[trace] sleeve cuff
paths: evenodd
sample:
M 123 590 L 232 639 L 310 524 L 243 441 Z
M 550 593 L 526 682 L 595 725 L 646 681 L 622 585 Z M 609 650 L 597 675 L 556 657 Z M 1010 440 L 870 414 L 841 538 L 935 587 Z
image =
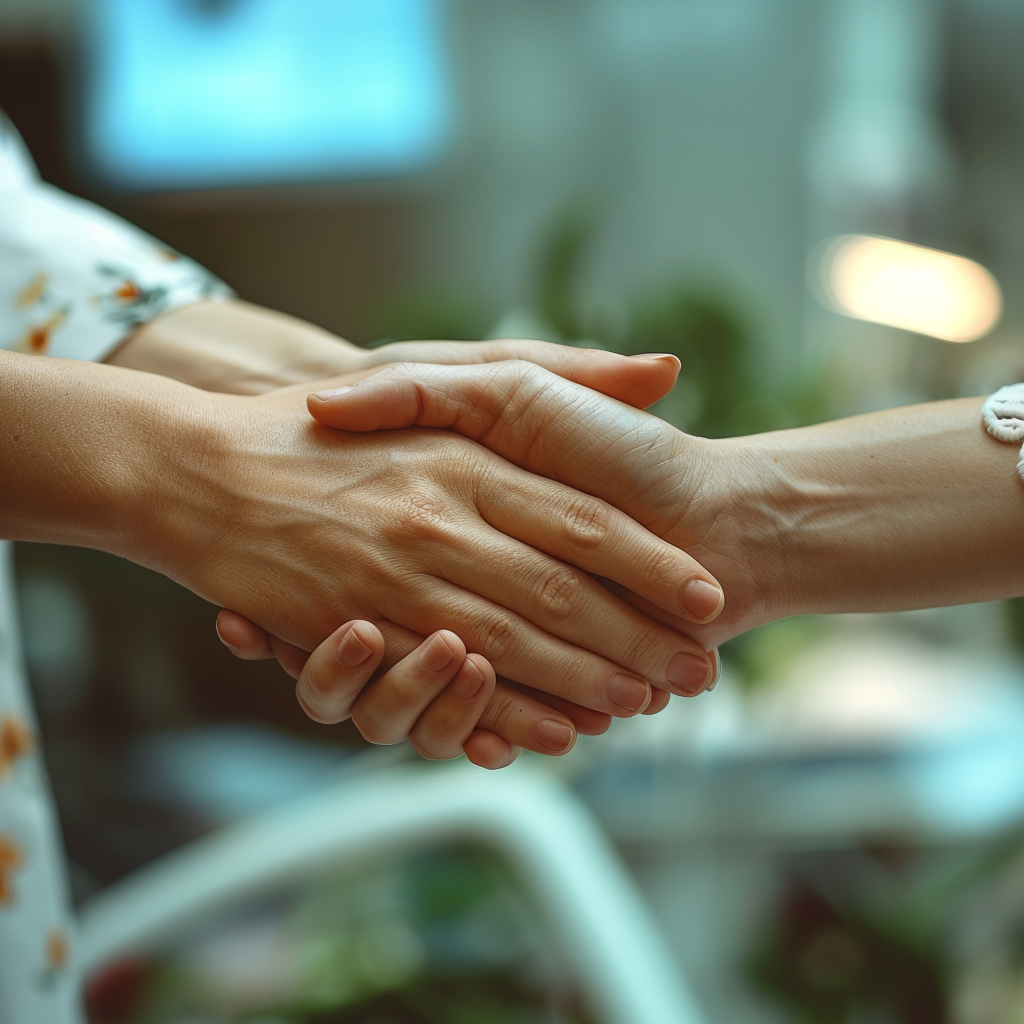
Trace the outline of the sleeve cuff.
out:
M 0 242 L 0 347 L 21 352 L 92 361 L 102 361 L 141 325 L 170 310 L 200 300 L 231 298 L 233 291 L 204 268 L 104 210 L 45 185 L 19 191 L 12 209 L 6 209 Z

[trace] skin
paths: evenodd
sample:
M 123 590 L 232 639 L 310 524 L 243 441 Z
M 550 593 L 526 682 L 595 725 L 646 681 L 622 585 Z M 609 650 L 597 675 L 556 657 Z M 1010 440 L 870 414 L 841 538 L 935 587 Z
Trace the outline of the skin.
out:
M 391 430 L 415 424 L 459 432 L 524 468 L 590 491 L 701 561 L 723 585 L 729 600 L 722 614 L 709 624 L 695 625 L 657 612 L 641 599 L 623 595 L 710 647 L 766 621 L 794 614 L 896 610 L 1000 599 L 1024 594 L 1024 488 L 1015 471 L 1017 448 L 994 440 L 981 427 L 981 397 L 918 405 L 798 429 L 724 440 L 690 437 L 660 420 L 522 362 L 479 367 L 397 366 L 340 391 L 310 395 L 309 410 L 320 423 L 345 430 Z
M 0 534 L 9 538 L 78 544 L 109 550 L 164 572 L 295 648 L 311 650 L 334 633 L 337 623 L 369 611 L 386 644 L 379 666 L 386 673 L 423 646 L 423 638 L 452 624 L 480 660 L 456 648 L 450 663 L 463 673 L 498 671 L 550 690 L 547 706 L 523 689 L 495 688 L 482 719 L 509 752 L 523 744 L 554 752 L 546 742 L 558 730 L 572 738 L 587 715 L 630 714 L 645 709 L 676 655 L 701 663 L 701 684 L 712 669 L 703 649 L 593 584 L 590 572 L 616 579 L 671 615 L 686 609 L 681 595 L 694 579 L 714 584 L 703 568 L 602 503 L 515 469 L 476 445 L 438 432 L 412 431 L 398 438 L 346 436 L 310 425 L 300 396 L 278 392 L 253 399 L 218 395 L 128 369 L 0 353 L 0 476 L 10 497 L 0 513 Z M 620 391 L 665 376 L 664 361 L 607 360 L 596 359 Z M 402 679 L 401 671 L 355 711 L 369 732 L 389 740 L 395 735 L 390 716 L 372 711 Z M 56 418 L 39 395 L 60 395 L 62 414 Z M 116 357 L 125 363 L 138 337 Z M 243 357 L 228 344 L 224 361 Z
M 561 346 L 535 340 L 513 339 L 469 343 L 444 341 L 398 342 L 367 351 L 299 319 L 236 300 L 221 302 L 201 302 L 176 309 L 141 326 L 107 361 L 112 364 L 167 376 L 202 389 L 230 394 L 255 395 L 340 374 L 363 376 L 389 363 L 405 360 L 443 364 L 473 364 L 512 359 L 525 359 L 638 407 L 647 407 L 673 387 L 680 363 L 674 356 L 656 355 L 626 359 L 614 353 Z M 500 767 L 514 760 L 520 748 L 500 731 L 540 753 L 565 753 L 575 741 L 576 732 L 599 734 L 610 726 L 609 716 L 502 679 L 481 723 L 489 728 L 473 730 L 464 748 L 471 760 L 488 767 Z M 265 632 L 235 612 L 221 611 L 217 631 L 233 653 L 248 660 L 275 658 L 297 681 L 310 652 Z M 352 693 L 351 670 L 330 657 L 315 661 L 317 676 L 334 675 L 318 689 Z M 346 714 L 336 702 L 318 712 L 308 693 L 302 705 L 320 721 L 341 721 Z M 668 702 L 669 692 L 652 686 L 650 701 L 643 714 L 658 713 Z M 451 757 L 447 742 L 434 749 L 410 736 L 423 757 Z M 412 637 L 390 651 L 395 657 L 408 650 Z M 564 746 L 552 746 L 568 733 L 572 735 Z M 363 623 L 369 637 L 376 626 Z M 547 706 L 559 713 L 547 717 Z M 721 607 L 721 594 L 711 597 Z M 535 699 L 522 700 L 521 692 Z

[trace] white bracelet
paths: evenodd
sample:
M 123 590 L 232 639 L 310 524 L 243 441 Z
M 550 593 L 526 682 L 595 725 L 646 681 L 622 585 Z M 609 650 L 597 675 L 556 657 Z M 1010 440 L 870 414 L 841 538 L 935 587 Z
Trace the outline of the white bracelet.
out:
M 999 440 L 1009 442 L 1024 442 L 1024 382 L 1002 388 L 986 400 L 982 410 L 983 421 L 988 434 Z M 1017 465 L 1017 472 L 1024 481 L 1024 446 Z

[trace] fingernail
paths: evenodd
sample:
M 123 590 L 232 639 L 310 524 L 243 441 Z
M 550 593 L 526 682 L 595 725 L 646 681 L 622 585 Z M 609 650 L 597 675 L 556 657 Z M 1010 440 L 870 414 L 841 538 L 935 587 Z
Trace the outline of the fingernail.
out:
M 222 644 L 228 648 L 233 652 L 237 651 L 237 648 L 232 644 L 227 641 L 221 633 L 219 621 L 215 622 L 215 630 L 218 637 Z
M 725 598 L 723 591 L 709 582 L 699 579 L 693 579 L 685 586 L 680 595 L 680 602 L 683 609 L 698 622 L 703 623 L 713 620 L 720 612 L 724 606 Z
M 456 695 L 468 701 L 476 696 L 484 682 L 484 676 L 480 669 L 471 661 L 467 659 L 452 684 L 452 688 Z
M 646 683 L 634 677 L 630 677 L 620 673 L 612 676 L 607 685 L 606 694 L 610 702 L 629 714 L 633 714 L 643 709 L 649 701 L 649 689 Z
M 335 654 L 338 661 L 346 667 L 355 667 L 365 662 L 371 656 L 372 651 L 360 638 L 354 629 L 350 629 L 338 645 Z
M 454 652 L 441 636 L 435 635 L 428 643 L 420 658 L 420 664 L 426 671 L 437 673 L 449 666 L 454 658 Z
M 234 653 L 238 653 L 238 648 L 226 640 L 220 632 L 219 626 L 215 626 L 216 631 L 218 638 L 222 644 Z
M 678 652 L 671 657 L 666 673 L 666 678 L 670 688 L 675 693 L 686 696 L 692 696 L 702 691 L 708 682 L 710 671 L 709 663 L 707 659 L 683 652 Z
M 331 399 L 351 392 L 355 386 L 345 386 L 337 388 L 325 390 L 312 393 L 310 397 L 323 401 L 327 401 Z
M 713 656 L 713 677 L 711 682 L 707 687 L 705 692 L 710 692 L 714 690 L 721 678 L 722 674 L 722 664 L 718 648 L 709 653 Z
M 681 361 L 676 355 L 668 353 L 643 353 L 632 356 L 631 358 L 645 360 L 650 360 L 671 361 L 677 369 L 681 368 Z
M 535 728 L 534 734 L 538 744 L 556 753 L 565 752 L 573 743 L 573 730 L 566 724 L 555 720 L 545 719 L 538 724 Z

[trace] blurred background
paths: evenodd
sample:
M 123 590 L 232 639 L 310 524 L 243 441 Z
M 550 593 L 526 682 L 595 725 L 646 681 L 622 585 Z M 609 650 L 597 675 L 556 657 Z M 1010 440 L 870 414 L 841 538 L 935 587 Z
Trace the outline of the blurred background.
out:
M 654 410 L 681 428 L 712 437 L 771 429 L 913 401 L 986 393 L 1024 377 L 1024 5 L 1007 0 L 0 0 L 0 99 L 48 181 L 111 208 L 212 269 L 246 299 L 298 315 L 364 345 L 391 339 L 531 336 L 628 352 L 671 351 L 684 363 L 678 388 Z M 626 723 L 539 769 L 556 774 L 590 808 L 634 876 L 708 1022 L 1020 1022 L 1024 1009 L 1024 608 L 1008 602 L 892 615 L 791 619 L 759 629 L 724 649 L 725 678 L 714 693 Z M 279 669 L 235 661 L 214 637 L 213 609 L 167 580 L 97 552 L 19 545 L 18 566 L 26 649 L 79 900 L 220 825 L 282 805 L 338 778 L 358 779 L 407 753 L 368 751 L 348 726 L 324 729 L 305 719 Z M 99 978 L 90 993 L 95 1023 L 158 1021 L 598 1021 L 513 872 L 488 850 L 439 842 L 429 849 L 311 879 Z

